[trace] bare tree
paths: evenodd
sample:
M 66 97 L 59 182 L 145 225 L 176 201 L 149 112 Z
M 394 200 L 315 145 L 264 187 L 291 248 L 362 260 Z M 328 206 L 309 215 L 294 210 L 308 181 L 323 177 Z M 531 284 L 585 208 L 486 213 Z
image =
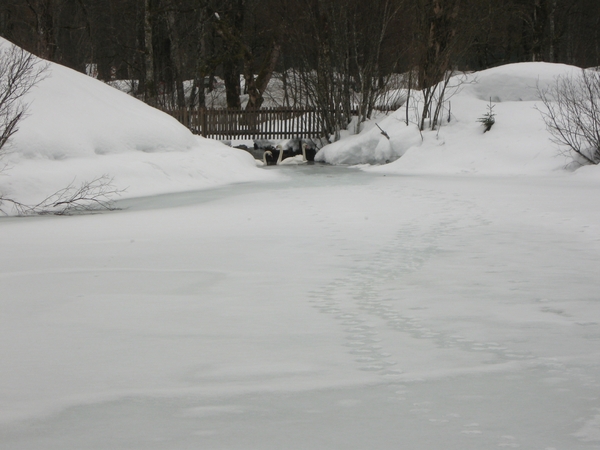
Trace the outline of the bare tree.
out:
M 0 154 L 1 156 L 5 146 L 13 135 L 18 131 L 19 122 L 25 117 L 27 106 L 22 99 L 27 93 L 42 77 L 47 66 L 33 55 L 14 45 L 8 44 L 0 48 Z
M 540 97 L 545 107 L 541 113 L 554 142 L 573 152 L 583 164 L 600 164 L 600 73 L 593 70 L 582 70 L 578 76 L 562 76 L 557 78 L 555 84 L 546 89 L 538 89 Z
M 389 55 L 398 54 L 397 49 L 385 48 L 386 41 L 391 41 L 390 25 L 397 19 L 404 2 L 391 0 L 375 0 L 367 5 L 362 2 L 358 2 L 352 12 L 352 19 L 349 24 L 350 30 L 350 52 L 354 69 L 354 88 L 357 92 L 356 100 L 358 120 L 359 124 L 370 118 L 377 101 L 385 92 L 391 75 L 390 70 L 395 68 L 398 62 Z M 364 20 L 365 15 L 371 15 L 371 20 Z M 387 71 L 382 67 L 387 66 Z
M 458 19 L 460 8 L 460 0 L 420 0 L 418 11 L 419 34 L 420 38 L 417 47 L 417 66 L 418 84 L 422 92 L 424 105 L 419 123 L 420 130 L 424 130 L 427 118 L 430 118 L 430 128 L 434 130 L 439 123 L 441 109 L 445 96 L 445 92 L 451 77 L 452 64 L 459 50 L 457 37 Z
M 379 97 L 385 92 L 387 83 L 396 65 L 398 54 L 398 37 L 393 26 L 400 16 L 401 7 L 406 3 L 402 0 L 375 0 L 367 4 L 358 0 L 292 0 L 280 2 L 280 13 L 286 25 L 284 60 L 290 69 L 284 72 L 284 85 L 286 89 L 286 101 L 292 98 L 301 103 L 317 107 L 322 112 L 321 119 L 324 131 L 338 139 L 340 130 L 347 128 L 353 115 L 357 115 L 359 123 L 369 118 Z

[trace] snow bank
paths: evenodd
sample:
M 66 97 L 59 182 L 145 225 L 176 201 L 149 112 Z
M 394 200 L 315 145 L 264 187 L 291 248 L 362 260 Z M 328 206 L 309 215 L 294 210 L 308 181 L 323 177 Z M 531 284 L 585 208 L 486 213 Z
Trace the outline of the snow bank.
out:
M 510 64 L 471 74 L 467 77 L 467 83 L 462 90 L 462 96 L 472 96 L 487 103 L 491 99 L 493 103 L 508 102 L 535 102 L 539 101 L 538 88 L 544 89 L 553 84 L 558 76 L 576 75 L 581 69 L 574 66 L 538 62 L 534 63 L 524 63 Z
M 414 124 L 405 126 L 405 108 L 400 109 L 378 124 L 390 136 L 389 140 L 383 136 L 378 128 L 370 128 L 362 133 L 324 147 L 317 155 L 317 160 L 333 164 L 387 164 L 383 166 L 364 169 L 388 173 L 467 174 L 507 175 L 547 173 L 563 169 L 570 162 L 564 157 L 559 155 L 556 145 L 551 142 L 543 120 L 537 108 L 544 107 L 538 100 L 538 86 L 542 89 L 553 83 L 557 76 L 575 74 L 581 69 L 561 64 L 535 63 L 521 63 L 508 65 L 458 77 L 450 84 L 460 86 L 450 90 L 451 122 L 447 123 L 448 110 L 444 114 L 444 122 L 440 131 L 424 131 L 421 135 Z M 490 98 L 494 104 L 496 123 L 490 132 L 484 134 L 482 125 L 477 120 L 487 112 Z M 408 118 L 415 122 L 416 115 L 413 109 Z
M 0 178 L 0 193 L 25 202 L 31 202 L 44 197 L 71 182 L 79 183 L 106 174 L 114 178 L 115 186 L 126 189 L 125 196 L 138 196 L 210 187 L 223 184 L 272 178 L 273 174 L 257 169 L 253 158 L 247 153 L 227 147 L 218 142 L 195 136 L 173 118 L 99 81 L 57 64 L 48 63 L 48 69 L 43 80 L 30 91 L 24 101 L 29 104 L 28 115 L 22 122 L 8 149 L 9 153 L 2 160 L 9 165 Z M 0 48 L 13 44 L 0 39 Z
M 378 124 L 381 129 L 376 126 L 370 127 L 358 135 L 351 136 L 324 147 L 317 154 L 315 160 L 337 165 L 346 164 L 382 164 L 398 159 L 411 147 L 418 145 L 421 140 L 418 128 L 414 125 L 407 127 L 403 122 L 403 111 L 399 110 L 384 119 Z M 389 140 L 383 135 L 381 130 L 387 133 L 390 138 Z

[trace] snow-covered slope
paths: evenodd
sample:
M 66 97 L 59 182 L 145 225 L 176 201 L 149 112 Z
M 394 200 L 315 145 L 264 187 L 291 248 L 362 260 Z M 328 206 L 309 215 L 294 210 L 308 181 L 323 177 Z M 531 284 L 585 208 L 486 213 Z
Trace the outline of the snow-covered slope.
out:
M 389 134 L 390 140 L 386 139 L 377 127 L 369 129 L 361 134 L 324 147 L 317 156 L 317 160 L 335 164 L 384 164 L 391 161 L 388 165 L 367 169 L 395 173 L 459 174 L 464 173 L 496 175 L 503 174 L 541 174 L 563 169 L 569 162 L 564 156 L 560 156 L 556 145 L 552 143 L 539 111 L 544 106 L 538 100 L 538 87 L 542 89 L 553 83 L 556 77 L 575 74 L 581 69 L 559 64 L 537 63 L 518 63 L 456 77 L 451 84 L 458 87 L 449 89 L 452 96 L 446 106 L 443 125 L 439 131 L 424 131 L 422 136 L 414 123 L 406 127 L 404 107 L 380 122 L 379 126 Z M 484 134 L 482 125 L 478 121 L 487 111 L 490 99 L 493 103 L 496 123 L 490 132 Z M 416 122 L 415 110 L 409 114 L 409 121 Z M 448 114 L 451 120 L 447 122 Z
M 22 122 L 2 161 L 9 165 L 0 178 L 0 193 L 25 202 L 32 202 L 44 197 L 72 182 L 79 183 L 106 174 L 111 177 L 118 188 L 126 188 L 125 197 L 203 188 L 229 183 L 263 179 L 274 175 L 257 169 L 253 159 L 248 153 L 233 149 L 214 141 L 195 136 L 173 118 L 103 83 L 60 65 L 49 63 L 45 78 L 32 89 L 24 100 L 29 104 L 28 115 Z M 0 49 L 12 44 L 0 38 Z

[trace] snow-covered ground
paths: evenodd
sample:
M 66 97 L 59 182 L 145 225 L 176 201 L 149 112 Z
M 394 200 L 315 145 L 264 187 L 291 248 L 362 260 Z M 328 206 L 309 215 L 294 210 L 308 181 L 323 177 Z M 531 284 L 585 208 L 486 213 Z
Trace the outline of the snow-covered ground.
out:
M 23 101 L 29 105 L 26 118 L 19 124 L 19 131 L 8 146 L 2 150 L 9 152 L 1 158 L 0 193 L 7 197 L 26 203 L 35 203 L 72 182 L 76 185 L 106 175 L 112 178 L 115 186 L 125 191 L 122 196 L 129 197 L 208 188 L 233 183 L 263 180 L 276 177 L 271 174 L 256 169 L 254 159 L 246 152 L 232 149 L 216 141 L 195 136 L 173 118 L 99 81 L 57 64 L 49 63 L 45 78 L 32 89 Z M 0 38 L 0 51 L 8 46 L 8 42 Z
M 123 211 L 93 216 L 3 219 L 1 234 L 0 397 L 0 449 L 195 449 L 366 449 L 477 449 L 498 447 L 566 450 L 600 448 L 600 280 L 596 272 L 600 258 L 600 199 L 597 184 L 567 176 L 529 178 L 489 177 L 384 176 L 345 168 L 311 166 L 285 169 L 289 180 L 125 201 Z
M 549 141 L 550 137 L 539 110 L 544 107 L 538 100 L 538 89 L 545 89 L 554 82 L 556 77 L 576 75 L 580 69 L 567 65 L 540 63 L 521 63 L 504 66 L 467 75 L 457 75 L 451 81 L 447 90 L 440 130 L 419 133 L 417 125 L 419 93 L 413 94 L 408 115 L 409 125 L 405 125 L 406 111 L 404 107 L 379 122 L 379 126 L 391 137 L 388 141 L 374 124 L 369 124 L 361 134 L 337 142 L 323 148 L 317 156 L 317 160 L 335 164 L 382 164 L 392 162 L 382 170 L 395 173 L 479 174 L 483 175 L 514 174 L 541 174 L 563 169 L 570 161 L 558 155 L 557 147 Z M 487 111 L 491 99 L 496 122 L 491 131 L 484 134 L 482 125 L 478 121 Z
M 379 123 L 393 139 L 384 139 L 376 127 L 322 150 L 323 159 L 354 164 L 400 158 L 388 165 L 353 168 L 320 165 L 258 168 L 248 154 L 192 135 L 168 117 L 99 82 L 52 64 L 50 76 L 30 93 L 31 110 L 4 161 L 11 165 L 0 176 L 0 192 L 22 201 L 34 201 L 71 182 L 108 174 L 117 186 L 128 189 L 115 212 L 67 217 L 0 218 L 0 450 L 29 449 L 420 449 L 477 450 L 495 448 L 567 450 L 600 449 L 600 204 L 598 167 L 568 171 L 548 138 L 531 93 L 533 80 L 547 81 L 573 67 L 527 63 L 484 72 L 452 98 L 453 120 L 438 132 L 419 133 L 401 122 L 402 110 Z M 498 123 L 485 135 L 477 122 L 492 94 Z

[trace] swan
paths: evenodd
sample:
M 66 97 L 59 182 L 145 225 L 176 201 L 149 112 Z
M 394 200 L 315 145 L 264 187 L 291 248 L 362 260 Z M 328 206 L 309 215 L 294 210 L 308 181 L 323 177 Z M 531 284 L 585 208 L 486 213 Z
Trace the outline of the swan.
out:
M 291 157 L 282 160 L 283 150 L 279 144 L 277 147 L 280 151 L 278 160 L 277 161 L 277 165 L 298 165 L 307 163 L 306 152 L 307 143 L 302 143 L 302 154 Z
M 265 151 L 263 154 L 263 161 L 264 165 L 268 165 L 269 160 L 272 161 L 273 159 L 273 155 L 271 151 Z
M 261 159 L 255 159 L 256 166 L 260 167 L 272 165 L 275 165 L 275 158 L 273 157 L 273 153 L 269 150 L 268 150 L 263 153 L 263 158 Z
M 263 158 L 261 162 L 261 165 L 265 166 L 272 165 L 274 160 L 273 155 L 271 151 L 268 150 L 263 153 Z

